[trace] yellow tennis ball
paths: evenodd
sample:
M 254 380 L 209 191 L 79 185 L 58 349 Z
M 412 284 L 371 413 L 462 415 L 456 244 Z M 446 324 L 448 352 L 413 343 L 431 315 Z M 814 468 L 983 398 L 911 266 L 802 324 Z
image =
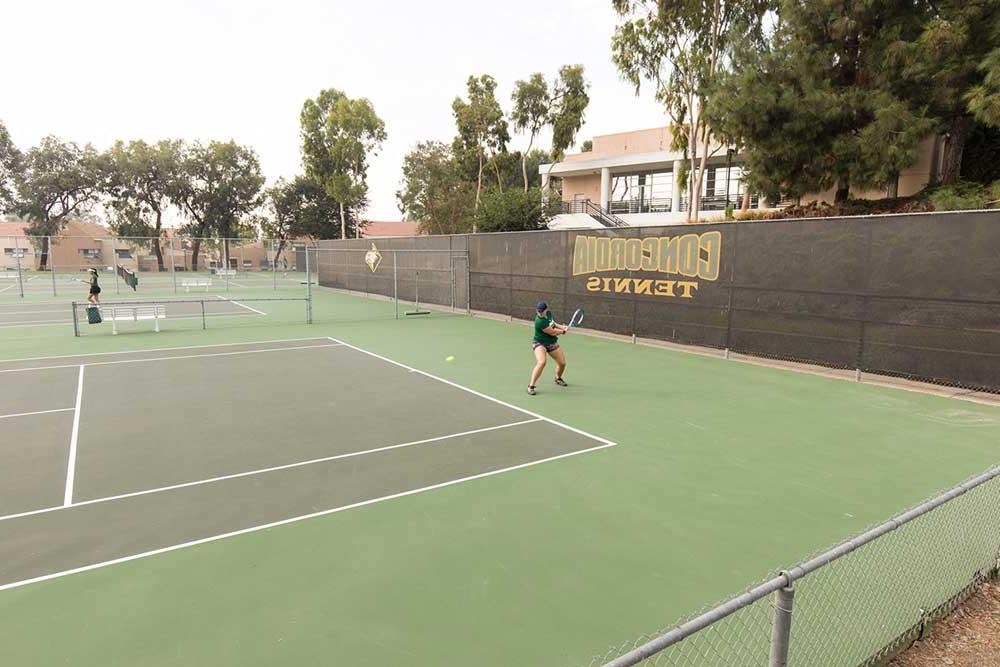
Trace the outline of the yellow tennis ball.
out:
M 453 362 L 455 359 L 455 357 L 453 356 L 447 356 L 445 360 L 447 362 Z

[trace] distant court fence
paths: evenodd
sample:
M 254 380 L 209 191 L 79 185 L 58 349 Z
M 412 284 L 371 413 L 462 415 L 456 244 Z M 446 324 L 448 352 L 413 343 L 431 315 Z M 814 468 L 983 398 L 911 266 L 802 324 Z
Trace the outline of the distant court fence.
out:
M 138 276 L 138 291 L 177 294 L 204 291 L 244 292 L 253 290 L 290 291 L 305 292 L 304 252 L 308 243 L 298 240 L 226 238 L 203 238 L 182 236 L 160 237 L 76 236 L 59 235 L 50 237 L 30 236 L 0 236 L 0 299 L 74 295 L 85 289 L 80 286 L 91 269 L 97 269 L 101 289 L 118 294 L 133 293 L 132 289 L 119 276 L 118 268 L 122 267 Z
M 448 248 L 450 237 L 443 237 L 444 247 L 413 247 L 413 239 L 355 240 L 336 242 L 336 247 L 326 247 L 333 242 L 320 241 L 318 248 L 309 248 L 307 252 L 311 266 L 315 266 L 319 285 L 370 297 L 375 296 L 391 300 L 395 305 L 395 317 L 402 315 L 425 314 L 424 307 L 433 307 L 437 310 L 468 313 L 470 309 L 469 268 L 468 252 L 464 247 Z
M 929 623 L 956 608 L 982 581 L 997 575 L 1000 564 L 1000 466 L 996 466 L 854 538 L 784 571 L 737 596 L 666 631 L 633 639 L 592 659 L 590 666 L 625 667 L 640 665 L 783 667 L 790 666 L 856 667 L 880 665 L 923 633 Z

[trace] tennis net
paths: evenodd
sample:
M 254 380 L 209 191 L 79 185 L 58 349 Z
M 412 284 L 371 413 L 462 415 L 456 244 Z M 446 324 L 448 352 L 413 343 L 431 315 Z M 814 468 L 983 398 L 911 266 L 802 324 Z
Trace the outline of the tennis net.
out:
M 312 323 L 311 294 L 301 298 L 285 297 L 262 297 L 231 299 L 219 297 L 128 300 L 107 300 L 98 305 L 77 301 L 71 302 L 74 336 L 95 335 L 111 335 L 127 331 L 147 331 L 208 329 L 210 321 L 213 327 L 230 327 Z

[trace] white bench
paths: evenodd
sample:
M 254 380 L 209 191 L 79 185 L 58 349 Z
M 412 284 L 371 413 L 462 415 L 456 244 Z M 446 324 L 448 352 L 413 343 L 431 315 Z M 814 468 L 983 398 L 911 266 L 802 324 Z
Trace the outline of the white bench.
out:
M 208 292 L 208 288 L 212 286 L 212 280 L 204 278 L 182 278 L 182 285 L 185 289 L 186 292 L 190 292 L 192 288 L 203 288 Z
M 238 272 L 234 269 L 215 269 L 215 276 L 221 276 L 225 277 L 227 276 L 231 277 L 235 277 Z
M 113 335 L 117 335 L 117 322 L 135 322 L 152 320 L 154 324 L 154 332 L 160 332 L 159 320 L 166 318 L 165 306 L 161 305 L 125 306 L 116 306 L 102 305 L 101 310 L 103 319 L 112 321 Z

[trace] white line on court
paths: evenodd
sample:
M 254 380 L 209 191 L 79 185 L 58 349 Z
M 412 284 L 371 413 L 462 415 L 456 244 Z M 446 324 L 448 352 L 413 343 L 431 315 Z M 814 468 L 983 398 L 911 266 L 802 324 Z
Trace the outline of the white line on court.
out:
M 317 336 L 316 337 L 283 339 L 273 339 L 267 340 L 212 344 L 141 349 L 121 351 L 74 354 L 8 359 L 0 359 L 0 363 L 13 363 L 17 362 L 67 358 L 73 358 L 95 356 L 120 355 L 150 352 L 221 347 L 262 344 L 270 344 L 288 342 L 299 342 L 309 340 L 321 340 L 328 341 L 329 337 Z
M 236 305 L 261 315 L 268 315 L 264 312 L 246 305 L 238 301 L 230 299 L 226 299 L 223 297 L 217 295 L 219 299 L 223 300 L 228 301 Z
M 287 464 L 220 476 L 145 490 L 98 498 L 65 505 L 32 510 L 10 515 L 0 516 L 1 521 L 49 513 L 56 511 L 158 493 L 173 490 L 290 469 L 343 459 L 359 457 L 392 450 L 404 448 L 514 427 L 543 421 L 539 419 L 526 420 L 450 434 L 370 449 L 318 458 Z
M 20 311 L 4 311 L 0 310 L 0 316 L 9 315 L 39 314 L 40 313 L 57 313 L 65 315 L 66 309 L 60 309 L 56 310 L 42 310 Z
M 63 408 L 61 409 L 54 409 L 30 412 L 9 414 L 5 415 L 0 415 L 0 419 L 38 415 L 70 411 L 74 411 L 76 408 Z
M 70 443 L 64 498 L 64 505 L 69 506 L 72 502 L 73 490 L 74 484 L 78 437 L 84 378 L 85 366 L 80 364 L 79 371 L 76 398 Z
M 585 449 L 558 455 L 440 483 L 325 510 L 238 530 L 132 555 L 0 585 L 2 591 L 127 562 L 241 535 L 260 531 L 313 518 L 319 517 L 447 487 L 478 479 L 485 478 L 561 459 L 592 452 L 614 446 L 613 442 Z
M 161 357 L 87 362 L 82 365 L 91 366 L 98 366 L 150 362 L 197 358 L 203 358 L 242 355 L 270 352 L 276 352 L 307 349 L 317 349 L 343 346 L 342 342 L 329 344 L 304 346 L 294 346 L 274 348 L 266 348 L 251 350 L 216 353 L 171 356 Z M 17 372 L 59 369 L 76 367 L 77 364 L 43 366 L 0 370 L 0 373 L 10 373 Z
M 563 423 L 501 400 L 448 380 L 404 364 L 332 337 L 327 338 L 332 341 L 339 343 L 349 348 L 397 366 L 451 386 L 479 397 L 539 419 L 610 446 L 616 445 L 618 443 L 570 426 Z

